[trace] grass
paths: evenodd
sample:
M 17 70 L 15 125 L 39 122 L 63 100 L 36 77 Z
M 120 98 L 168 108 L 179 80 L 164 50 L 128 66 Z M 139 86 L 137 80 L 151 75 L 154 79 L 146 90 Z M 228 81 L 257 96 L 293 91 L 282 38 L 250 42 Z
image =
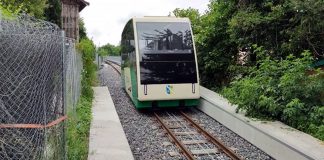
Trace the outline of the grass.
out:
M 93 91 L 90 84 L 94 84 L 97 78 L 97 77 L 94 76 L 90 81 L 87 77 L 86 79 L 85 73 L 83 73 L 82 78 L 82 89 L 81 96 L 76 107 L 76 111 L 70 111 L 68 112 L 69 120 L 68 118 L 67 141 L 68 145 L 67 149 L 67 156 L 69 160 L 86 160 L 88 157 L 89 136 L 91 120 L 92 120 L 92 116 L 91 112 L 93 96 Z
M 87 159 L 88 155 L 89 133 L 90 129 L 90 125 L 92 117 L 91 116 L 92 98 L 90 99 L 83 96 L 82 96 L 79 101 L 77 105 L 76 113 L 70 112 L 69 111 L 68 130 L 68 159 L 71 160 L 78 160 Z
M 76 111 L 68 111 L 69 120 L 68 118 L 67 139 L 67 158 L 70 160 L 86 160 L 88 157 L 89 147 L 88 149 L 89 143 L 89 138 L 90 126 L 92 118 L 91 112 L 93 96 L 93 91 L 91 86 L 97 84 L 96 70 L 96 66 L 93 62 L 93 54 L 95 51 L 95 47 L 91 39 L 82 39 L 78 45 L 77 49 L 82 55 L 83 68 L 81 84 L 82 89 L 81 90 L 81 96 L 76 107 Z

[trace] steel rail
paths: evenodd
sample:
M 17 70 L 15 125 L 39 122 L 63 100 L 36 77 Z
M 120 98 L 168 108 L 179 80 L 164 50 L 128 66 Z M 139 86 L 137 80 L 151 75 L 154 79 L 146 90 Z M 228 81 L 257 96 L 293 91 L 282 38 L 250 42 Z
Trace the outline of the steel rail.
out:
M 167 124 L 165 124 L 161 118 L 154 112 L 154 114 L 158 121 L 161 125 L 167 132 L 176 144 L 182 151 L 186 157 L 190 160 L 194 160 L 195 158 L 194 156 L 185 146 L 179 139 L 177 139 L 176 135 L 169 129 Z
M 239 156 L 233 151 L 230 148 L 226 147 L 226 145 L 216 138 L 202 128 L 186 114 L 184 112 L 180 111 L 181 115 L 190 123 L 201 133 L 210 141 L 222 151 L 232 159 L 235 160 L 244 160 Z M 164 123 L 162 119 L 158 116 L 158 114 L 154 112 L 154 114 L 158 121 L 161 125 L 167 132 L 173 140 L 177 146 L 181 149 L 184 154 L 189 160 L 192 160 L 197 159 L 194 156 L 176 136 L 168 127 L 168 125 Z M 113 65 L 116 65 L 120 67 L 120 65 L 112 61 L 108 60 L 104 61 L 109 64 L 113 69 L 117 71 L 119 75 L 121 75 L 120 71 Z
M 206 138 L 211 141 L 214 145 L 218 146 L 221 151 L 222 151 L 232 159 L 235 160 L 241 160 L 243 159 L 239 156 L 233 151 L 230 148 L 226 147 L 226 145 L 216 138 L 202 128 L 186 114 L 184 112 L 180 111 L 180 112 L 185 119 L 190 123 L 204 135 L 205 135 Z
M 180 123 L 181 125 L 181 119 L 184 120 L 186 120 L 182 118 L 184 117 L 179 118 L 179 117 L 172 113 L 171 116 L 168 112 L 168 115 L 172 117 L 172 119 L 178 120 L 177 121 L 176 125 L 177 124 Z M 201 144 L 200 143 L 196 143 L 196 145 L 197 145 L 202 148 L 200 150 L 205 151 L 207 150 L 204 150 L 208 148 L 209 150 L 209 146 L 205 143 Z M 199 136 L 195 134 L 192 137 L 190 134 L 188 135 L 191 140 L 198 139 L 199 139 Z M 193 130 L 189 129 L 188 125 L 184 125 L 181 127 L 179 127 L 183 129 L 184 128 L 186 129 L 184 130 L 191 131 Z M 214 159 L 208 152 L 206 152 L 208 154 L 205 154 L 213 159 L 211 160 L 215 160 Z M 203 145 L 207 148 L 205 148 L 201 145 Z M 189 124 L 190 126 L 190 123 Z
M 112 66 L 113 69 L 118 72 L 119 75 L 121 75 L 121 72 L 112 64 L 116 64 L 115 65 L 117 64 L 112 62 L 112 61 L 107 60 L 105 61 L 108 65 Z M 119 66 L 119 65 L 118 64 L 118 66 Z
M 120 66 L 122 65 L 114 61 L 110 60 L 109 61 L 108 59 L 104 61 L 108 61 L 119 66 Z

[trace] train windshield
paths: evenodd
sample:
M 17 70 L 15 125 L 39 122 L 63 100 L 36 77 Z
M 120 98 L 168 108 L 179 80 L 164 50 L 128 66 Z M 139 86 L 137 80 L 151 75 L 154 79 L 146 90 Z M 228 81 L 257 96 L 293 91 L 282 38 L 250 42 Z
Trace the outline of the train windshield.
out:
M 197 83 L 197 77 L 195 59 L 193 44 L 192 35 L 189 23 L 185 22 L 137 22 L 136 24 L 138 41 L 140 56 L 140 68 L 141 84 L 172 84 L 183 83 Z

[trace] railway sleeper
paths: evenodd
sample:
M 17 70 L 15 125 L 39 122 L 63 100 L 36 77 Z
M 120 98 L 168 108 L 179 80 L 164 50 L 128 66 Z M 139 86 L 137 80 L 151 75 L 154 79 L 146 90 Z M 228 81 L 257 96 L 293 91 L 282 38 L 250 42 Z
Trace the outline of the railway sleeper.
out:
M 168 128 L 171 129 L 177 129 L 182 127 L 178 125 L 177 125 L 169 125 Z
M 174 151 L 170 151 L 169 154 L 171 157 L 181 156 L 179 152 Z
M 189 140 L 187 141 L 183 141 L 182 140 L 183 144 L 188 145 L 201 144 L 208 143 L 208 141 L 204 140 Z
M 218 154 L 220 153 L 218 149 L 216 148 L 212 148 L 214 149 L 203 149 L 191 150 L 190 152 L 194 155 L 198 156 L 212 154 Z M 170 151 L 169 154 L 172 158 L 173 157 L 180 156 L 180 153 L 175 151 Z
M 180 136 L 191 135 L 200 134 L 197 132 L 174 132 L 175 135 Z
M 212 154 L 216 154 L 220 153 L 218 149 L 216 148 L 212 148 L 214 149 L 203 149 L 191 150 L 191 153 L 195 155 L 203 155 Z
M 178 120 L 170 119 L 166 119 L 168 120 L 163 120 L 163 122 L 173 122 L 180 123 L 180 124 L 185 122 L 185 120 Z
M 185 140 L 187 141 L 183 141 L 181 142 L 185 145 L 190 145 L 201 144 L 210 143 L 206 140 Z M 169 146 L 174 144 L 174 142 L 170 137 L 170 142 L 163 142 L 162 145 L 165 146 Z

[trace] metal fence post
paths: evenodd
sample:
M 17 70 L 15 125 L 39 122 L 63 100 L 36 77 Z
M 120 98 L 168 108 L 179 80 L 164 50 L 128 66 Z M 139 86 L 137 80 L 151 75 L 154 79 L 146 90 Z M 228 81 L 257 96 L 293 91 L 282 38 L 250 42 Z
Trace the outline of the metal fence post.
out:
M 62 110 L 63 108 L 63 114 L 66 115 L 67 115 L 66 106 L 67 108 L 67 103 L 65 97 L 66 99 L 66 80 L 65 65 L 66 67 L 65 61 L 66 59 L 65 54 L 65 33 L 62 29 L 61 33 L 62 39 L 62 95 L 63 105 Z M 64 153 L 63 158 L 65 160 L 67 159 L 67 140 L 66 129 L 67 125 L 67 121 L 64 121 L 63 124 L 63 149 Z

